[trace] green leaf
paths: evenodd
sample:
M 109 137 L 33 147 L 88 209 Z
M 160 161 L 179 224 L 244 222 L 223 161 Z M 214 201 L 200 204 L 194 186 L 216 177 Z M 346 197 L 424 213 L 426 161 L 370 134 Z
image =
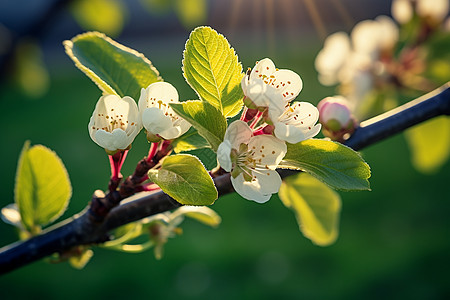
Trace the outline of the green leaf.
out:
M 206 225 L 213 227 L 217 227 L 221 222 L 221 217 L 213 210 L 205 206 L 182 206 L 172 213 L 171 218 L 175 219 L 180 216 L 185 216 L 196 220 Z
M 142 221 L 137 221 L 139 222 L 134 222 L 121 226 L 113 231 L 112 234 L 113 239 L 110 240 L 102 244 L 102 247 L 108 248 L 111 247 L 116 247 L 117 245 L 121 245 L 136 238 L 143 234 L 148 234 L 148 231 L 143 229 Z
M 230 117 L 234 116 L 241 110 L 243 103 L 243 92 L 240 84 L 243 77 L 242 66 L 239 62 L 234 50 L 229 44 L 225 37 L 209 27 L 197 27 L 191 34 L 186 44 L 184 53 L 183 64 L 184 77 L 189 84 L 199 95 L 200 99 L 209 103 L 218 109 L 226 117 Z
M 429 120 L 404 132 L 411 150 L 412 162 L 416 169 L 424 173 L 428 174 L 436 172 L 448 159 L 450 155 L 450 117 L 446 116 L 442 116 Z
M 309 139 L 296 144 L 291 144 L 287 143 L 287 153 L 279 167 L 300 170 L 307 172 L 334 188 L 344 190 L 369 190 L 370 167 L 364 161 L 359 154 L 350 148 L 339 143 L 325 140 L 313 139 Z
M 180 203 L 186 205 L 210 205 L 217 199 L 218 194 L 212 179 L 200 161 L 194 156 L 183 154 L 179 154 L 164 158 L 161 169 L 157 170 L 150 170 L 148 174 L 150 179 L 159 186 L 167 194 Z
M 225 118 L 218 109 L 206 102 L 200 101 L 188 101 L 180 103 L 171 103 L 170 105 L 177 114 L 192 124 L 197 129 L 199 134 L 207 140 L 213 150 L 216 151 L 218 147 L 223 140 L 225 132 L 227 127 L 227 123 Z
M 281 186 L 278 194 L 284 205 L 294 211 L 300 229 L 304 236 L 308 238 L 314 243 L 321 246 L 326 246 L 334 243 L 338 236 L 338 232 L 339 216 L 341 208 L 341 200 L 339 194 L 317 179 L 306 173 L 299 173 L 285 179 Z
M 145 88 L 152 83 L 162 80 L 159 73 L 149 60 L 142 54 L 136 51 L 114 41 L 102 33 L 96 32 L 89 32 L 77 36 L 70 40 L 64 41 L 66 52 L 78 68 L 83 72 L 106 94 L 116 94 L 122 97 L 129 96 L 136 100 L 139 100 L 141 88 Z
M 68 204 L 72 191 L 70 181 L 66 170 L 60 158 L 51 150 L 41 145 L 36 145 L 30 148 L 29 142 L 26 142 L 20 155 L 16 177 L 15 192 L 15 202 L 18 207 L 24 227 L 31 232 L 35 231 L 36 227 L 45 225 L 53 221 L 63 214 Z
M 173 139 L 172 145 L 173 149 L 176 153 L 188 151 L 210 147 L 209 143 L 202 137 L 194 127 L 191 127 L 185 134 L 174 140 Z

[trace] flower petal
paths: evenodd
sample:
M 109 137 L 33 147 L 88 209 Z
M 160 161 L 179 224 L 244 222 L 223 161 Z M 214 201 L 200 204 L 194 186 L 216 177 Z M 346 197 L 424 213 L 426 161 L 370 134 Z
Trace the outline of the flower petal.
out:
M 2 220 L 6 223 L 22 229 L 23 227 L 21 220 L 21 216 L 18 208 L 16 204 L 15 203 L 11 203 L 1 209 L 1 211 L 0 215 Z
M 188 131 L 191 126 L 191 124 L 185 120 L 180 118 L 176 121 L 172 123 L 172 127 L 160 132 L 159 135 L 165 139 L 170 140 L 170 139 L 174 139 L 182 135 Z
M 301 141 L 309 139 L 315 136 L 320 132 L 321 128 L 321 123 L 309 128 L 298 127 L 291 125 L 287 125 L 278 121 L 275 125 L 274 133 L 276 137 L 289 143 L 294 144 L 301 142 Z
M 141 95 L 139 101 L 139 109 L 141 110 L 141 114 L 146 108 L 152 107 L 156 107 L 160 108 L 161 104 L 175 103 L 179 101 L 178 92 L 174 86 L 167 82 L 156 82 L 151 84 L 145 89 L 141 89 Z
M 280 93 L 281 93 L 285 102 L 289 102 L 296 98 L 302 89 L 303 83 L 300 76 L 296 73 L 290 70 L 285 69 L 281 69 L 273 73 L 269 79 L 266 83 L 272 86 Z
M 138 107 L 134 99 L 128 96 L 122 97 L 122 101 L 126 102 L 128 104 L 128 108 L 127 112 L 128 113 L 123 115 L 126 121 L 127 119 L 131 125 L 133 122 L 138 124 L 139 125 L 135 125 L 139 128 L 142 129 L 142 124 L 141 119 L 139 113 Z
M 165 115 L 163 111 L 156 107 L 151 107 L 145 109 L 142 113 L 142 122 L 145 129 L 150 132 L 154 134 L 159 134 L 164 131 L 173 127 L 172 125 L 172 121 L 169 117 Z
M 167 140 L 175 139 L 176 138 L 182 135 L 183 133 L 180 126 L 174 126 L 160 132 L 159 135 L 163 138 Z
M 219 164 L 225 171 L 230 172 L 231 172 L 232 167 L 232 163 L 230 155 L 231 153 L 231 148 L 232 150 L 231 144 L 229 140 L 224 140 L 219 146 L 217 150 L 217 159 Z
M 392 3 L 391 10 L 391 14 L 399 24 L 404 24 L 408 22 L 412 19 L 414 13 L 412 4 L 413 3 L 408 0 L 394 0 Z
M 428 18 L 432 19 L 435 23 L 439 23 L 445 19 L 448 13 L 449 9 L 449 4 L 448 0 L 437 0 L 433 1 L 427 0 L 418 0 L 417 3 L 417 14 L 423 18 Z
M 321 124 L 315 125 L 319 117 L 319 111 L 315 106 L 307 102 L 297 102 L 292 105 L 285 108 L 287 109 L 281 114 L 278 110 L 271 109 L 269 106 L 269 115 L 275 126 L 274 133 L 276 137 L 284 141 L 294 144 L 304 140 L 308 139 L 317 135 L 321 128 Z
M 115 148 L 118 149 L 126 149 L 131 143 L 134 138 L 135 137 L 131 138 L 129 137 L 126 132 L 121 129 L 114 129 L 112 133 L 112 142 Z
M 111 133 L 104 130 L 99 130 L 95 133 L 95 137 L 94 141 L 100 146 L 110 151 L 115 151 L 120 149 L 122 150 L 127 148 L 131 143 L 128 138 L 125 132 L 121 129 L 116 129 Z
M 258 165 L 260 165 L 266 168 L 274 170 L 278 165 L 284 157 L 287 151 L 287 147 L 285 143 L 281 140 L 271 135 L 259 135 L 251 138 L 248 144 L 248 150 L 255 152 L 252 158 L 256 160 Z
M 399 38 L 399 30 L 397 24 L 389 17 L 382 15 L 376 18 L 375 20 L 377 23 L 379 34 L 379 45 L 380 49 L 385 50 L 389 50 L 393 49 Z
M 337 32 L 327 37 L 324 43 L 324 47 L 318 54 L 315 60 L 315 67 L 319 74 L 319 79 L 322 84 L 327 85 L 333 85 L 338 83 L 338 73 L 344 65 L 348 60 L 349 55 L 351 52 L 351 48 L 349 36 L 344 32 Z
M 283 103 L 282 97 L 280 93 L 274 88 L 268 85 L 262 80 L 258 78 L 251 79 L 247 76 L 245 76 L 242 81 L 241 84 L 244 93 L 247 98 L 251 99 L 253 103 L 257 106 L 261 107 L 265 107 L 269 106 L 273 102 L 279 102 Z
M 242 173 L 235 178 L 231 177 L 231 182 L 236 192 L 241 195 L 245 199 L 254 201 L 260 203 L 265 203 L 270 199 L 272 194 L 278 192 L 282 182 L 280 176 L 276 171 L 268 170 L 267 173 L 261 174 L 255 174 L 253 181 L 245 181 Z
M 250 79 L 253 79 L 258 78 L 263 79 L 268 77 L 273 74 L 276 70 L 276 69 L 275 65 L 272 60 L 268 58 L 264 58 L 256 63 L 250 74 Z
M 235 149 L 239 149 L 240 144 L 245 143 L 243 144 L 247 144 L 252 136 L 253 135 L 252 131 L 248 125 L 244 121 L 238 120 L 230 124 L 227 129 L 225 134 L 224 139 L 229 141 L 232 148 Z
M 130 97 L 121 98 L 116 95 L 106 95 L 99 98 L 88 125 L 88 130 L 92 140 L 101 146 L 111 151 L 127 148 L 138 134 L 142 127 L 136 102 Z M 117 136 L 117 132 L 113 137 L 112 132 L 118 129 L 122 132 Z M 115 138 L 119 138 L 119 140 L 114 140 Z

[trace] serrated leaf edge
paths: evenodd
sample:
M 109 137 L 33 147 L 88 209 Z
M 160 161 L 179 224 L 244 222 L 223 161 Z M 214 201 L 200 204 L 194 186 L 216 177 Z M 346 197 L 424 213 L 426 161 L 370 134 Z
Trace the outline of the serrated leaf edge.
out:
M 19 157 L 15 179 L 14 196 L 14 201 L 18 207 L 21 218 L 21 222 L 24 228 L 31 229 L 26 226 L 23 222 L 23 217 L 21 211 L 20 206 L 17 199 L 17 184 L 19 176 L 19 168 L 22 164 L 24 157 L 28 151 L 34 148 L 42 148 L 52 153 L 56 159 L 62 167 L 63 172 L 67 179 L 69 183 L 69 194 L 65 203 L 60 212 L 54 216 L 45 224 L 34 224 L 32 225 L 44 226 L 53 222 L 61 216 L 66 210 L 72 196 L 73 190 L 70 180 L 70 178 L 66 168 L 63 162 L 56 152 L 49 148 L 43 145 L 39 144 L 34 145 L 30 147 L 31 141 L 27 140 L 24 145 L 22 149 Z M 36 221 L 33 216 L 33 223 Z
M 122 44 L 121 44 L 107 36 L 103 33 L 95 31 L 89 31 L 75 36 L 71 40 L 67 40 L 63 41 L 63 45 L 65 49 L 66 54 L 74 61 L 76 67 L 82 71 L 86 75 L 102 90 L 104 94 L 114 94 L 120 96 L 112 87 L 99 77 L 90 69 L 81 63 L 78 59 L 73 52 L 73 46 L 76 41 L 85 37 L 93 36 L 98 37 L 103 39 L 114 46 L 120 49 L 136 56 L 142 59 L 145 63 L 149 65 L 150 69 L 155 73 L 157 77 L 157 81 L 163 81 L 162 77 L 161 77 L 159 72 L 152 63 L 144 54 L 137 51 Z
M 191 38 L 195 31 L 206 28 L 211 30 L 217 34 L 219 38 L 223 38 L 226 42 L 228 45 L 230 50 L 232 50 L 234 56 L 238 58 L 238 56 L 235 50 L 231 45 L 226 37 L 209 26 L 199 26 L 194 29 L 190 34 L 188 39 L 187 39 L 185 43 L 185 47 L 183 51 L 182 66 L 182 70 L 183 76 L 185 80 L 188 84 L 195 92 L 200 100 L 200 101 L 209 102 L 203 99 L 201 96 L 188 80 L 185 73 L 185 62 L 186 58 L 185 55 L 188 43 L 190 42 Z M 230 111 L 235 111 L 234 106 L 235 108 L 237 104 L 241 109 L 244 103 L 240 104 L 239 105 L 239 101 L 237 101 Z M 235 116 L 239 113 L 240 109 L 234 114 L 232 115 L 223 115 L 227 118 L 230 118 Z M 241 74 L 244 77 L 242 63 L 238 61 L 238 66 L 240 66 Z M 223 106 L 221 103 L 219 110 L 223 113 Z M 216 84 L 216 88 L 217 90 L 217 86 Z

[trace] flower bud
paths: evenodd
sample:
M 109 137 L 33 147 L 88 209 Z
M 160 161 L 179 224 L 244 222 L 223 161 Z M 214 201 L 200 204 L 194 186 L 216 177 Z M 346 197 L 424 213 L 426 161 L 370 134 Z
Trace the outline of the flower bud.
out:
M 344 97 L 340 96 L 336 96 L 332 97 L 328 97 L 319 102 L 318 106 L 319 114 L 319 121 L 323 126 L 323 133 L 327 136 L 334 140 L 342 141 L 344 135 L 348 133 L 353 133 L 355 126 L 355 121 L 352 115 L 349 103 Z

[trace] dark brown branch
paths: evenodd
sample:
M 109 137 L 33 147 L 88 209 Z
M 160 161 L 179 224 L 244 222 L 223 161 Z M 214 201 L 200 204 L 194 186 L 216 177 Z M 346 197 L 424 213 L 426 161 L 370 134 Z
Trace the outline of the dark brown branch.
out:
M 25 241 L 12 244 L 0 249 L 0 274 L 6 273 L 54 253 L 67 251 L 76 246 L 97 244 L 108 240 L 110 231 L 122 225 L 159 213 L 177 208 L 180 204 L 159 190 L 158 192 L 148 193 L 137 199 L 112 208 L 101 222 L 97 222 L 85 212 L 46 230 L 40 235 Z M 437 116 L 450 114 L 450 87 L 448 83 L 439 89 L 405 105 L 362 123 L 346 144 L 356 150 L 361 149 L 395 134 L 411 126 Z M 228 173 L 213 179 L 220 195 L 224 195 L 233 191 Z M 280 174 L 284 177 L 296 173 L 296 171 L 288 170 L 280 170 Z
M 390 137 L 410 127 L 440 115 L 450 115 L 450 83 L 448 82 L 439 88 L 423 96 L 418 98 L 392 110 L 363 122 L 360 126 L 345 143 L 348 146 L 355 150 L 359 150 L 386 138 Z

